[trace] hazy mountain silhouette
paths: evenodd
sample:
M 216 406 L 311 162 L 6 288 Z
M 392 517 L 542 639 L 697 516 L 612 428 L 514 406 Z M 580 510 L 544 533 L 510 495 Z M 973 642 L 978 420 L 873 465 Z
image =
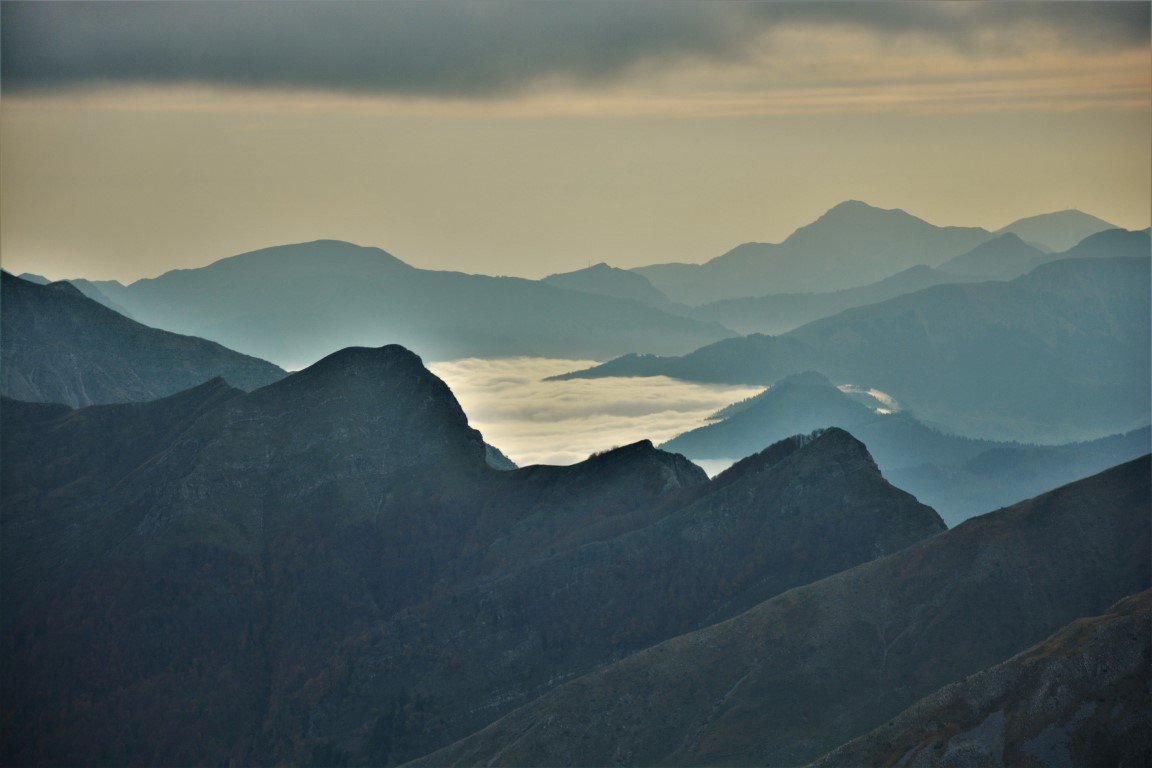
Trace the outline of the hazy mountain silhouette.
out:
M 232 351 L 213 342 L 153 329 L 127 318 L 83 295 L 78 287 L 66 282 L 39 285 L 4 273 L 0 274 L 2 317 L 0 324 L 0 390 L 5 396 L 28 401 L 65 403 L 73 406 L 146 400 L 166 396 L 219 376 L 244 389 L 254 389 L 279 379 L 285 373 L 270 363 Z
M 1020 219 L 998 230 L 996 234 L 1013 233 L 1025 241 L 1054 252 L 1062 252 L 1072 247 L 1088 236 L 1104 230 L 1115 229 L 1116 225 L 1074 209 L 1069 209 L 1062 211 L 1049 213 Z
M 823 293 L 794 293 L 774 294 L 753 298 L 730 299 L 714 302 L 692 309 L 689 314 L 697 319 L 714 321 L 741 333 L 781 334 L 821 318 L 831 316 L 850 308 L 872 304 L 939 284 L 966 281 L 966 278 L 919 264 L 870 285 Z
M 694 460 L 735 459 L 787 436 L 829 426 L 845 428 L 864 443 L 887 479 L 937 510 L 949 525 L 1090 475 L 1147 453 L 1152 443 L 1152 433 L 1148 428 L 1088 443 L 1054 446 L 1032 446 L 952 436 L 922 423 L 907 412 L 883 414 L 875 410 L 885 404 L 873 401 L 870 406 L 836 388 L 825 376 L 810 372 L 787 377 L 765 392 L 719 413 L 720 420 L 678 436 L 660 446 Z
M 416 762 L 421 765 L 687 765 L 795 765 L 804 763 L 888 721 L 926 695 L 1009 658 L 1080 617 L 1100 614 L 1121 597 L 1147 589 L 1152 578 L 1149 488 L 1150 464 L 1146 457 L 999 512 L 985 515 L 895 554 L 780 595 L 728 621 L 670 640 L 561 686 L 466 739 Z M 1146 636 L 1123 638 L 1147 651 Z M 1123 727 L 1118 715 L 1100 714 L 1105 721 Z M 1075 680 L 1076 671 L 1058 677 Z M 1069 697 L 1057 700 L 1061 712 Z
M 1049 638 L 1005 662 L 945 688 L 915 704 L 890 722 L 819 759 L 817 767 L 901 764 L 920 766 L 983 765 L 1146 765 L 1152 762 L 1152 732 L 1148 727 L 1152 698 L 1147 686 L 1150 675 L 1148 640 L 1152 635 L 1152 593 L 1146 591 L 1118 602 L 1105 615 L 1077 620 Z
M 717 324 L 676 317 L 633 301 L 558 288 L 538 281 L 416 269 L 380 250 L 337 241 L 320 241 L 265 249 L 224 259 L 202 268 L 175 271 L 125 286 L 97 282 L 97 287 L 149 325 L 200 336 L 290 367 L 300 367 L 344 346 L 398 342 L 434 359 L 518 355 L 599 358 L 636 350 L 682 352 L 733 334 Z
M 616 268 L 602 262 L 587 268 L 565 273 L 553 274 L 543 278 L 542 282 L 559 287 L 599 295 L 632 300 L 674 314 L 684 314 L 689 308 L 673 302 L 641 275 L 635 272 Z
M 835 206 L 812 223 L 799 229 L 779 244 L 746 243 L 704 264 L 660 264 L 633 269 L 674 301 L 696 306 L 724 299 L 763 296 L 771 293 L 826 292 L 870 284 L 917 265 L 936 266 L 994 237 L 991 233 L 979 228 L 937 227 L 901 210 L 882 210 L 858 201 L 848 201 Z
M 1009 280 L 1023 275 L 1044 261 L 1045 253 L 1029 244 L 1013 233 L 1006 233 L 940 265 L 939 270 L 944 273 L 958 277 L 979 278 L 990 280 Z
M 603 453 L 575 466 L 496 471 L 486 465 L 484 444 L 446 386 L 405 349 L 347 349 L 247 395 L 220 380 L 153 402 L 80 409 L 5 400 L 0 411 L 3 444 L 1 574 L 5 585 L 3 696 L 4 762 L 149 764 L 238 763 L 382 763 L 419 754 L 467 734 L 561 682 L 643 647 L 728 616 L 784 590 L 901 548 L 943 530 L 937 514 L 884 481 L 862 445 L 840 430 L 782 442 L 711 481 L 689 461 L 644 442 Z
M 1060 259 L 1012 281 L 940 285 L 872 305 L 854 308 L 775 337 L 753 335 L 709 345 L 683 357 L 627 356 L 567 377 L 661 375 L 706 382 L 770 384 L 793 373 L 816 369 L 836 382 L 876 388 L 891 395 L 926 422 L 943 424 L 962 434 L 998 439 L 1053 442 L 1085 440 L 1139 428 L 1149 424 L 1150 331 L 1149 257 Z

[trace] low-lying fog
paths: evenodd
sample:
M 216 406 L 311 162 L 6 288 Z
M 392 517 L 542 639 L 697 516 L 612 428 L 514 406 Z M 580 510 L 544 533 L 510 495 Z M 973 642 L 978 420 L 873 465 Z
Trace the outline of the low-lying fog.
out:
M 760 392 L 761 387 L 697 384 L 662 377 L 640 378 L 608 378 L 544 382 L 547 377 L 595 365 L 595 361 L 541 358 L 471 359 L 430 363 L 428 367 L 449 385 L 469 417 L 470 424 L 520 466 L 542 463 L 567 465 L 585 459 L 589 454 L 647 438 L 657 444 L 704 423 L 707 417 L 722 407 Z

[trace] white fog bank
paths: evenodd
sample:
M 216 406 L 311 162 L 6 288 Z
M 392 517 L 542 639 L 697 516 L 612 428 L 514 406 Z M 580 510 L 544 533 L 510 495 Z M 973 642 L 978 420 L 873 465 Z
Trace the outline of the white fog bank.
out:
M 522 357 L 502 359 L 467 359 L 432 363 L 427 366 L 449 385 L 467 414 L 471 425 L 520 466 L 535 464 L 570 464 L 585 459 L 589 454 L 646 438 L 657 444 L 705 423 L 707 417 L 724 406 L 761 392 L 761 387 L 715 385 L 684 382 L 665 377 L 587 379 L 564 381 L 543 381 L 547 377 L 595 365 L 596 361 Z

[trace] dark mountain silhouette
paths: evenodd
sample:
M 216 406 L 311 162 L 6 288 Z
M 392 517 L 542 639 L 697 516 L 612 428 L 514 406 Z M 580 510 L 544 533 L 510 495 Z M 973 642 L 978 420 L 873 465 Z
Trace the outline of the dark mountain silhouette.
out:
M 1004 440 L 1067 442 L 1096 438 L 1143 427 L 1149 423 L 1150 316 L 1149 257 L 1060 259 L 1012 281 L 941 285 L 822 319 L 777 337 L 753 335 L 709 345 L 682 357 L 626 356 L 566 377 L 667 375 L 693 381 L 770 384 L 793 373 L 816 369 L 838 383 L 873 387 L 891 395 L 924 421 L 946 425 L 957 433 Z
M 919 766 L 984 765 L 1146 765 L 1152 762 L 1152 730 L 1148 728 L 1152 699 L 1147 686 L 1150 678 L 1149 639 L 1152 635 L 1152 594 L 1147 591 L 1123 600 L 1102 616 L 1079 619 L 1044 641 L 1005 662 L 945 688 L 917 703 L 892 721 L 819 759 L 816 767 L 902 764 Z
M 1087 443 L 1053 446 L 1034 446 L 957 437 L 924 424 L 907 412 L 881 413 L 877 409 L 889 410 L 887 404 L 873 400 L 869 405 L 835 387 L 825 376 L 810 372 L 787 377 L 763 393 L 718 413 L 717 421 L 675 437 L 660 447 L 695 460 L 736 459 L 787 436 L 829 426 L 845 428 L 864 443 L 887 478 L 937 510 L 949 525 L 1090 475 L 1147 453 L 1152 445 L 1148 428 Z
M 639 273 L 612 267 L 602 262 L 587 268 L 566 273 L 553 274 L 543 278 L 542 282 L 559 287 L 582 292 L 636 301 L 672 314 L 684 314 L 688 308 L 673 302 Z
M 143 322 L 172 331 L 197 335 L 295 369 L 342 347 L 397 342 L 434 359 L 519 355 L 600 358 L 635 350 L 682 352 L 733 334 L 717 324 L 677 317 L 631 300 L 566 290 L 538 281 L 416 269 L 377 248 L 366 248 L 338 241 L 321 241 L 269 248 L 224 259 L 202 268 L 174 271 L 126 286 L 96 282 L 97 287 Z
M 5 588 L 2 759 L 10 764 L 386 763 L 417 756 L 459 738 L 567 679 L 675 635 L 720 620 L 779 592 L 907 546 L 944 529 L 936 513 L 885 482 L 861 444 L 839 429 L 782 442 L 711 480 L 687 460 L 642 442 L 594 456 L 576 466 L 492 470 L 483 443 L 447 387 L 405 348 L 347 349 L 248 395 L 217 379 L 160 401 L 79 409 L 6 400 L 0 408 L 2 450 L 0 572 Z
M 1012 233 L 1029 243 L 1040 246 L 1051 252 L 1062 252 L 1072 247 L 1088 236 L 1107 229 L 1115 229 L 1116 225 L 1074 209 L 1022 218 L 998 230 L 996 234 Z
M 1044 261 L 1046 253 L 1027 243 L 1014 233 L 1006 233 L 978 246 L 972 250 L 947 261 L 938 268 L 941 272 L 959 277 L 978 278 L 989 280 L 1010 280 L 1026 273 Z
M 992 234 L 980 228 L 937 227 L 901 210 L 883 210 L 858 201 L 848 201 L 835 206 L 812 223 L 799 229 L 779 244 L 746 243 L 704 264 L 660 264 L 633 269 L 674 301 L 696 306 L 725 299 L 762 296 L 772 293 L 826 292 L 870 284 L 917 265 L 935 266 L 992 238 Z
M 795 293 L 775 294 L 754 298 L 730 299 L 706 304 L 691 310 L 690 315 L 698 319 L 715 321 L 740 333 L 781 334 L 815 320 L 833 315 L 850 308 L 872 304 L 939 284 L 967 281 L 959 276 L 946 273 L 938 269 L 921 265 L 911 267 L 881 281 L 865 286 L 824 293 Z
M 1100 614 L 1121 597 L 1147 589 L 1150 581 L 1150 461 L 1145 457 L 999 512 L 985 515 L 895 554 L 777 596 L 732 619 L 674 639 L 565 684 L 467 738 L 416 763 L 422 765 L 753 765 L 799 765 L 887 722 L 915 702 L 950 683 L 1004 661 L 1080 617 Z M 1130 640 L 1146 646 L 1146 636 Z
M 208 341 L 149 328 L 87 298 L 77 287 L 65 282 L 38 285 L 4 273 L 0 275 L 2 314 L 0 325 L 0 390 L 6 396 L 29 401 L 65 403 L 73 406 L 145 400 L 166 396 L 219 376 L 242 389 L 253 389 L 277 380 L 285 373 L 275 366 Z

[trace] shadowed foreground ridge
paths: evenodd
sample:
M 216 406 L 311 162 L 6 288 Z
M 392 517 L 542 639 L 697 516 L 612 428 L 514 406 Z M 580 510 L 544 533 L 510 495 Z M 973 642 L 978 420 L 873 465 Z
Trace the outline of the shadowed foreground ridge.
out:
M 447 387 L 402 346 L 346 349 L 247 395 L 217 380 L 161 401 L 82 408 L 5 401 L 0 413 L 3 455 L 0 568 L 5 587 L 3 705 L 2 759 L 12 764 L 395 764 L 450 744 L 569 679 L 685 632 L 725 619 L 780 592 L 908 546 L 944 529 L 937 514 L 883 480 L 863 445 L 840 429 L 782 441 L 712 481 L 687 460 L 641 441 L 569 466 L 496 471 L 485 463 L 485 446 Z
M 416 762 L 421 765 L 574 765 L 801 764 L 881 724 L 935 689 L 1005 660 L 1081 616 L 1100 614 L 1118 599 L 1149 587 L 1149 460 L 1148 456 L 1000 511 L 985 515 L 891 556 L 784 593 L 728 621 L 671 640 L 564 685 L 459 743 Z
M 74 406 L 149 400 L 167 396 L 219 376 L 243 390 L 251 390 L 282 378 L 286 373 L 270 363 L 233 351 L 213 342 L 150 328 L 93 301 L 67 282 L 39 285 L 3 272 L 0 276 L 3 314 L 0 324 L 0 391 L 5 397 L 34 402 L 56 402 Z
M 1149 688 L 1152 629 L 1152 592 L 1146 591 L 1117 603 L 1105 615 L 1079 619 L 1051 637 L 1006 662 L 947 687 L 917 703 L 889 723 L 819 759 L 817 767 L 871 765 L 946 766 L 959 764 L 997 766 L 1039 764 L 1056 765 L 1148 765 L 1152 760 L 1152 696 Z

